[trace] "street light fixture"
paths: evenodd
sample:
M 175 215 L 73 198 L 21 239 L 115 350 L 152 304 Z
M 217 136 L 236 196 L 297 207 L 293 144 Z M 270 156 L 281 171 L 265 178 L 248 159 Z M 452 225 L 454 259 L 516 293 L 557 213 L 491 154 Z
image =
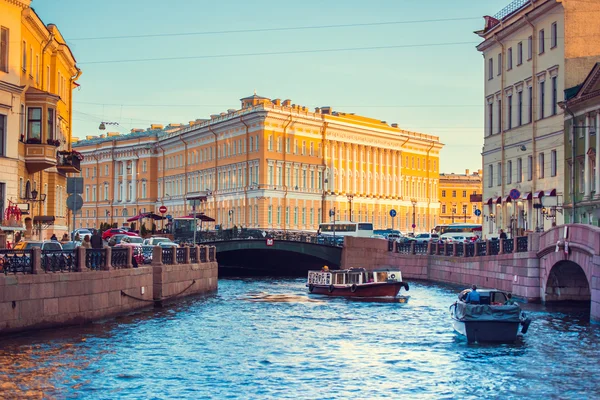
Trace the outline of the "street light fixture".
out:
M 106 125 L 119 125 L 119 123 L 115 122 L 101 122 L 99 126 L 99 130 L 106 130 Z

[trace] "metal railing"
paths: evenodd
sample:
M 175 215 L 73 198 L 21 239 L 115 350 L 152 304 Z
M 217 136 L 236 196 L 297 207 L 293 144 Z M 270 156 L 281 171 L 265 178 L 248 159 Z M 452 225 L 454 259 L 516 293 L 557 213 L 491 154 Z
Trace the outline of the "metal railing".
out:
M 502 245 L 503 247 L 503 252 L 504 254 L 513 253 L 514 249 L 514 240 L 512 239 L 503 239 Z
M 208 261 L 207 254 L 207 247 L 201 247 L 200 250 L 200 262 L 206 262 Z
M 41 255 L 41 268 L 46 272 L 74 272 L 78 271 L 77 256 L 77 250 L 42 250 Z
M 458 257 L 462 257 L 464 254 L 464 250 L 463 243 L 456 243 L 455 248 L 455 253 L 454 255 Z
M 453 254 L 453 245 L 450 243 L 445 243 L 444 246 L 444 255 L 447 256 L 452 256 Z
M 94 270 L 102 270 L 106 263 L 106 249 L 95 249 L 87 248 L 85 255 L 85 265 L 87 269 Z
M 198 256 L 197 258 L 198 253 L 196 248 L 194 247 L 192 248 L 190 248 L 190 254 L 189 259 L 190 263 L 198 263 Z
M 517 252 L 527 252 L 528 250 L 528 237 L 526 236 L 522 237 L 518 237 L 517 240 Z
M 173 258 L 173 249 L 175 248 L 163 248 L 162 251 L 162 262 L 163 264 L 172 265 L 174 261 Z
M 185 263 L 186 248 L 176 248 L 176 260 L 178 264 L 182 264 Z
M 209 261 L 211 262 L 215 262 L 216 260 L 216 247 L 212 246 L 209 249 Z
M 476 244 L 477 248 L 477 252 L 478 256 L 485 256 L 487 253 L 487 242 L 483 241 L 485 242 L 477 242 Z
M 498 240 L 491 240 L 493 241 L 489 241 L 489 247 L 487 253 L 487 255 L 498 255 L 500 250 L 500 241 Z
M 111 258 L 110 262 L 110 266 L 116 269 L 126 268 L 132 260 L 128 260 L 128 248 L 124 247 L 113 247 L 111 253 Z
M 406 254 L 410 254 L 411 252 L 411 244 L 409 243 L 397 243 L 396 247 L 396 251 L 397 253 Z
M 524 7 L 526 5 L 530 3 L 530 0 L 514 0 L 514 1 L 494 15 L 493 18 L 500 20 Z
M 465 257 L 473 257 L 475 253 L 475 249 L 476 243 L 470 242 L 471 243 L 466 243 L 465 248 Z
M 414 248 L 414 254 L 421 255 L 426 255 L 427 253 L 427 248 L 428 244 L 426 243 L 415 243 Z
M 14 273 L 33 274 L 33 257 L 32 250 L 12 250 L 0 249 L 0 272 L 5 274 Z

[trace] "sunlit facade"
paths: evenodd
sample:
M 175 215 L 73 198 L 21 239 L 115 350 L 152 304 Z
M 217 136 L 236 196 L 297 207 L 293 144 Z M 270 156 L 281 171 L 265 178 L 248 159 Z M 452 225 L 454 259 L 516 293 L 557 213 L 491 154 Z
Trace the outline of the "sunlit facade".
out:
M 472 173 L 467 169 L 464 174 L 446 173 L 441 173 L 439 179 L 440 219 L 440 224 L 464 223 L 481 224 L 482 217 L 476 215 L 476 210 L 481 210 L 482 181 L 481 170 Z
M 82 168 L 86 191 L 81 226 L 96 226 L 103 222 L 122 224 L 130 217 L 145 211 L 156 211 L 163 204 L 172 217 L 188 215 L 193 211 L 189 199 L 195 197 L 203 199 L 197 210 L 217 219 L 215 225 L 284 230 L 317 230 L 319 222 L 332 220 L 329 213 L 335 209 L 335 220 L 372 221 L 377 229 L 392 226 L 390 210 L 396 209 L 395 227 L 409 231 L 414 221 L 416 231 L 428 231 L 436 224 L 439 212 L 438 190 L 440 141 L 438 137 L 406 131 L 384 121 L 335 111 L 328 107 L 317 108 L 313 111 L 285 100 L 271 99 L 255 95 L 241 100 L 241 108 L 213 115 L 209 119 L 192 121 L 185 125 L 154 126 L 145 131 L 135 130 L 125 135 L 86 138 L 75 145 L 85 157 Z
M 11 205 L 17 205 L 23 211 L 22 220 L 26 229 L 25 236 L 46 239 L 53 233 L 59 234 L 67 232 L 69 217 L 66 205 L 66 178 L 69 173 L 79 173 L 77 161 L 71 162 L 72 91 L 80 74 L 74 57 L 55 24 L 45 25 L 30 6 L 30 0 L 0 0 L 0 101 L 0 169 L 0 206 L 3 219 L 7 219 L 5 209 Z M 14 221 L 2 220 L 3 230 L 8 231 L 7 225 L 14 227 Z

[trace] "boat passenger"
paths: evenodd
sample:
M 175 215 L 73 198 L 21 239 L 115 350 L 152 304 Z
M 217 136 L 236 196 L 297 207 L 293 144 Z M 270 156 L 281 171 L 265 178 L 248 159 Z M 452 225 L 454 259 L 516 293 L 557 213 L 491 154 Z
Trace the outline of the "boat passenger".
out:
M 476 285 L 472 285 L 472 290 L 467 295 L 465 301 L 466 303 L 475 304 L 479 304 L 480 302 L 480 296 L 476 289 L 477 289 Z
M 328 266 L 323 266 L 322 271 L 323 272 L 329 272 L 329 270 Z
M 507 294 L 508 299 L 505 301 L 504 305 L 515 305 L 517 304 L 515 300 L 512 299 L 512 294 L 510 293 Z

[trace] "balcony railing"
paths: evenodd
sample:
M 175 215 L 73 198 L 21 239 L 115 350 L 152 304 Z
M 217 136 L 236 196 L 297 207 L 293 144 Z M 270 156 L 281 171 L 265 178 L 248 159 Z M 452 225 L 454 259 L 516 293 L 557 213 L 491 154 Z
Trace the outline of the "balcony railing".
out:
M 81 172 L 81 167 L 80 165 L 82 156 L 78 152 L 72 151 L 59 151 L 57 155 L 58 162 L 57 165 L 57 169 L 62 172 L 67 173 L 77 173 Z

